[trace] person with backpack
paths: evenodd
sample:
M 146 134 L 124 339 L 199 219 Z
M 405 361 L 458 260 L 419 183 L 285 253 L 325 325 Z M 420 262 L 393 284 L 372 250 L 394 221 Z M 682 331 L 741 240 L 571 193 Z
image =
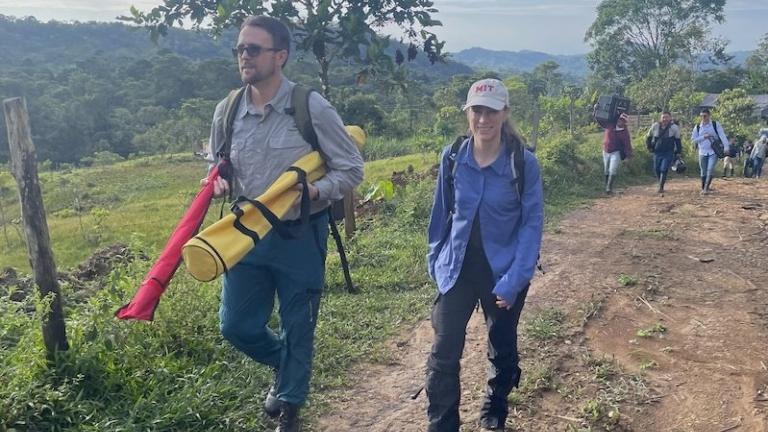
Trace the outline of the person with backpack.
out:
M 761 136 L 755 143 L 750 155 L 750 156 L 753 161 L 753 176 L 758 179 L 761 178 L 762 170 L 763 165 L 768 151 L 768 137 Z
M 678 126 L 672 122 L 671 112 L 665 111 L 661 114 L 660 121 L 653 124 L 649 130 L 646 139 L 646 145 L 649 151 L 653 154 L 654 170 L 655 175 L 658 180 L 658 186 L 657 193 L 663 195 L 668 172 L 673 162 L 681 155 L 682 151 L 680 133 Z
M 275 382 L 267 393 L 264 408 L 265 414 L 278 419 L 277 432 L 294 432 L 300 430 L 298 412 L 308 395 L 314 347 L 314 336 L 324 279 L 329 220 L 327 209 L 330 203 L 356 187 L 363 179 L 363 159 L 333 106 L 317 92 L 308 92 L 304 109 L 294 105 L 294 94 L 300 88 L 284 76 L 282 70 L 288 60 L 291 36 L 286 26 L 276 19 L 265 16 L 252 16 L 245 19 L 240 29 L 236 46 L 233 50 L 244 87 L 239 98 L 228 97 L 217 105 L 214 113 L 210 142 L 216 160 L 228 158 L 232 173 L 215 179 L 214 196 L 226 196 L 230 191 L 245 197 L 256 197 L 269 187 L 289 166 L 316 147 L 302 133 L 300 115 L 309 122 L 327 169 L 326 175 L 313 183 L 308 183 L 305 190 L 310 199 L 308 224 L 301 224 L 299 206 L 294 206 L 284 218 L 286 227 L 302 226 L 295 239 L 285 238 L 272 230 L 237 264 L 226 272 L 223 278 L 220 311 L 220 324 L 223 337 L 250 358 L 275 370 Z M 275 304 L 275 295 L 279 302 L 280 334 L 275 333 L 268 325 Z
M 615 122 L 605 121 L 595 117 L 598 124 L 604 129 L 603 150 L 604 171 L 605 179 L 605 191 L 607 195 L 613 193 L 613 184 L 617 176 L 620 162 L 626 159 L 630 159 L 633 154 L 631 142 L 631 137 L 627 126 L 628 116 L 626 113 L 621 113 L 618 117 Z
M 742 145 L 737 141 L 730 144 L 730 150 L 725 156 L 723 160 L 723 178 L 729 177 L 728 173 L 730 169 L 730 177 L 734 177 L 735 168 L 736 164 L 739 160 L 741 153 L 741 149 Z
M 743 177 L 747 178 L 752 177 L 753 171 L 753 160 L 751 157 L 751 153 L 754 147 L 754 143 L 750 140 L 746 140 L 745 144 L 744 144 L 742 152 L 745 157 L 743 167 Z
M 471 84 L 464 107 L 469 125 L 470 137 L 461 137 L 443 150 L 428 230 L 428 273 L 437 285 L 438 292 L 431 313 L 434 339 L 428 360 L 425 387 L 428 400 L 427 412 L 430 432 L 455 432 L 459 430 L 460 381 L 459 374 L 467 324 L 477 304 L 482 306 L 488 333 L 487 357 L 490 362 L 485 396 L 480 415 L 481 427 L 485 430 L 503 430 L 508 412 L 507 396 L 519 383 L 521 374 L 517 349 L 517 327 L 530 282 L 536 269 L 543 228 L 543 190 L 540 170 L 536 157 L 525 148 L 523 140 L 510 122 L 509 93 L 501 80 L 485 79 Z
M 709 109 L 705 108 L 700 113 L 701 122 L 694 127 L 691 136 L 691 141 L 693 142 L 694 148 L 698 150 L 701 178 L 701 195 L 707 195 L 712 191 L 711 184 L 718 158 L 722 157 L 730 151 L 728 139 L 723 129 L 722 125 L 715 121 L 711 120 L 711 114 Z

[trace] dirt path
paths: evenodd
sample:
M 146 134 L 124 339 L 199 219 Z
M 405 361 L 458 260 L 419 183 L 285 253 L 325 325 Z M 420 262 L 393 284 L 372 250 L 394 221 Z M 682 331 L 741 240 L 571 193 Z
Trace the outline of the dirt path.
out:
M 694 181 L 672 181 L 665 197 L 656 197 L 651 187 L 635 187 L 570 214 L 556 229 L 546 235 L 542 255 L 548 273 L 535 279 L 520 325 L 523 384 L 510 398 L 512 411 L 506 430 L 529 431 L 625 430 L 639 431 L 768 431 L 768 277 L 768 183 L 732 179 L 716 182 L 717 193 L 700 198 Z M 334 411 L 317 421 L 313 429 L 327 431 L 414 432 L 425 430 L 425 395 L 411 398 L 423 384 L 424 364 L 431 342 L 431 325 L 427 320 L 391 341 L 392 362 L 359 366 L 360 384 L 337 395 Z M 476 431 L 485 370 L 485 337 L 483 324 L 476 313 L 471 320 L 462 368 L 462 431 Z

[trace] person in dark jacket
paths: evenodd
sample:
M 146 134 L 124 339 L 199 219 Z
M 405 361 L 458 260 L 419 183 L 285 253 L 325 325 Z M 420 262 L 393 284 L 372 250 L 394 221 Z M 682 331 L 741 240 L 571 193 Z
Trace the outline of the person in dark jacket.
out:
M 657 193 L 663 196 L 665 183 L 667 178 L 668 171 L 672 163 L 682 152 L 680 133 L 678 126 L 673 123 L 671 113 L 666 111 L 661 114 L 660 121 L 652 125 L 646 137 L 646 145 L 649 151 L 653 154 L 654 164 L 654 173 L 658 181 L 658 188 Z
M 617 176 L 619 164 L 623 160 L 631 158 L 633 154 L 631 143 L 631 139 L 627 124 L 628 117 L 626 113 L 622 113 L 615 122 L 606 122 L 596 118 L 599 125 L 604 129 L 603 150 L 604 171 L 605 179 L 605 192 L 610 195 L 613 191 L 613 184 Z
M 517 341 L 517 326 L 537 261 L 543 230 L 543 190 L 540 169 L 535 156 L 524 148 L 523 141 L 509 119 L 509 94 L 502 81 L 487 78 L 471 85 L 464 108 L 471 133 L 454 154 L 452 145 L 443 151 L 428 231 L 428 272 L 439 288 L 431 314 L 435 338 L 427 363 L 426 390 L 428 405 L 429 432 L 457 432 L 460 426 L 459 409 L 461 391 L 459 378 L 460 362 L 464 346 L 467 323 L 478 301 L 482 307 L 488 332 L 488 353 L 489 368 L 486 392 L 480 415 L 480 426 L 486 430 L 503 430 L 508 413 L 507 395 L 519 384 L 521 372 L 518 362 Z

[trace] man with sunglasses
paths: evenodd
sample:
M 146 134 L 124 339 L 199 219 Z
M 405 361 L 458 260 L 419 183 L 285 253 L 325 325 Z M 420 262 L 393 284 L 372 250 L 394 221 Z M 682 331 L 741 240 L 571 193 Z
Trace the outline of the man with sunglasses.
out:
M 307 103 L 319 147 L 327 167 L 327 175 L 308 186 L 311 213 L 309 225 L 297 239 L 282 239 L 274 230 L 266 236 L 235 266 L 224 275 L 220 309 L 220 324 L 223 337 L 252 359 L 274 369 L 276 373 L 274 384 L 267 393 L 263 411 L 272 418 L 278 417 L 277 432 L 294 432 L 300 429 L 297 411 L 307 398 L 312 365 L 315 328 L 324 281 L 328 228 L 328 207 L 331 201 L 340 199 L 363 180 L 363 161 L 359 151 L 348 135 L 340 118 L 330 103 L 317 92 L 312 92 Z M 225 117 L 227 98 L 217 105 L 214 115 L 210 141 L 215 158 L 227 156 L 219 154 L 228 135 L 230 139 L 229 159 L 232 167 L 231 183 L 222 177 L 215 180 L 215 196 L 224 196 L 230 192 L 252 198 L 261 194 L 294 162 L 314 149 L 303 139 L 292 114 L 291 97 L 295 84 L 283 76 L 282 69 L 289 58 L 290 34 L 286 26 L 276 19 L 265 16 L 253 16 L 246 19 L 242 25 L 234 51 L 245 90 L 236 110 L 229 135 Z M 280 334 L 268 327 L 275 303 L 275 294 L 279 302 Z M 294 208 L 285 217 L 289 224 L 299 217 L 299 208 Z

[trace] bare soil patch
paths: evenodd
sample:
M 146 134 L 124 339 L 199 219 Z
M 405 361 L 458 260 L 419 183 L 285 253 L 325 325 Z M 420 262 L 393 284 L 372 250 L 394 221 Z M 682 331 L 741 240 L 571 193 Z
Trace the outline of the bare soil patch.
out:
M 656 195 L 653 187 L 634 187 L 573 212 L 545 237 L 542 256 L 547 272 L 534 280 L 520 326 L 523 383 L 510 397 L 512 414 L 506 428 L 511 431 L 704 431 L 768 431 L 768 253 L 768 183 L 742 179 L 717 180 L 714 195 L 700 197 L 696 181 L 673 179 L 664 198 Z M 424 365 L 431 343 L 431 326 L 428 320 L 404 332 L 389 343 L 389 361 L 359 365 L 354 374 L 359 377 L 354 387 L 335 393 L 333 410 L 312 425 L 313 430 L 329 431 L 414 432 L 426 430 L 425 394 L 412 399 L 423 383 Z M 462 431 L 478 431 L 478 413 L 485 382 L 485 329 L 479 313 L 470 322 L 462 367 Z

